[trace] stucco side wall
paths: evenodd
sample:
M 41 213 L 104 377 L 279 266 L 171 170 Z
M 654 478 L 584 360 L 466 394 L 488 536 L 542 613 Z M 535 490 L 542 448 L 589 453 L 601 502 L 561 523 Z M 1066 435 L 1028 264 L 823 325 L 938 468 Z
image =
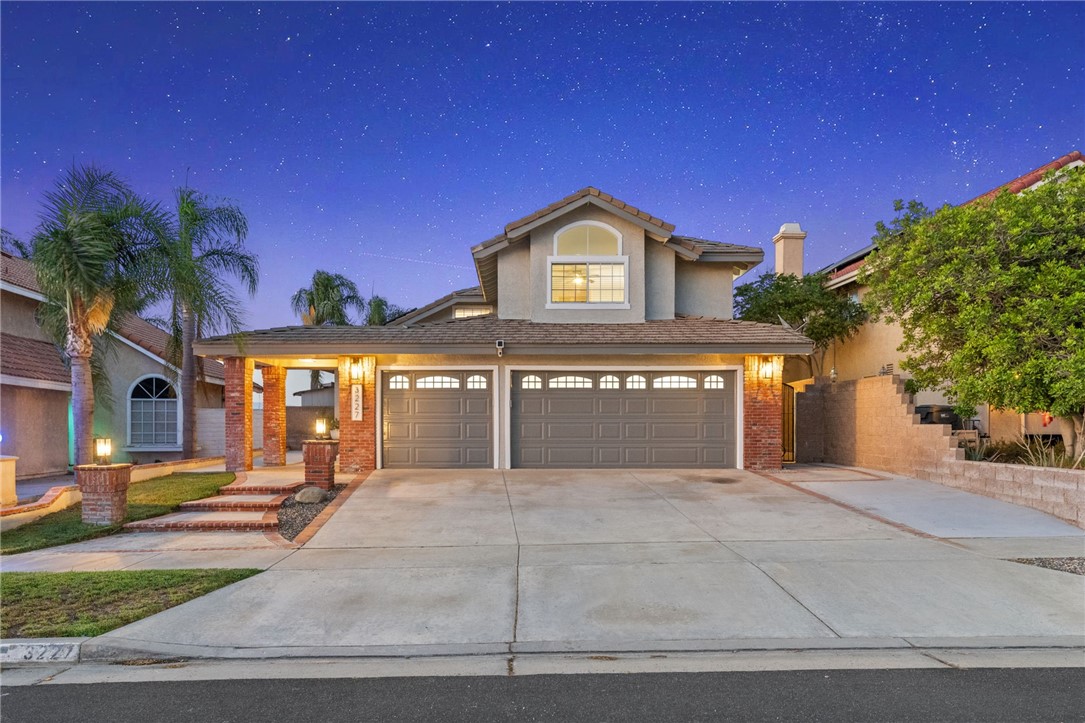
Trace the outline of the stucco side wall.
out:
M 510 319 L 531 319 L 532 288 L 531 253 L 529 243 L 523 241 L 499 252 L 498 257 L 498 304 L 497 313 L 499 318 Z
M 675 274 L 676 256 L 674 252 L 651 239 L 647 239 L 645 251 L 645 315 L 647 320 L 665 320 L 674 318 L 675 310 Z
M 675 260 L 675 296 L 674 311 L 678 314 L 693 316 L 705 316 L 723 319 L 733 319 L 733 274 L 732 267 L 725 264 Z
M 68 445 L 68 402 L 69 396 L 67 392 L 5 385 L 0 388 L 0 431 L 3 435 L 0 451 L 3 455 L 17 456 L 16 471 L 17 478 L 29 477 L 66 472 L 69 460 Z
M 533 230 L 530 235 L 531 319 L 538 322 L 585 323 L 636 323 L 645 321 L 645 233 L 640 226 L 611 214 L 595 206 L 590 205 L 578 208 Z M 610 225 L 622 235 L 622 255 L 628 257 L 627 293 L 630 309 L 547 309 L 549 287 L 547 258 L 554 255 L 554 233 L 565 226 L 584 220 L 596 221 Z M 499 265 L 499 284 L 503 271 Z
M 42 341 L 49 341 L 36 322 L 35 313 L 39 302 L 35 300 L 9 292 L 3 292 L 0 296 L 0 329 L 7 334 Z

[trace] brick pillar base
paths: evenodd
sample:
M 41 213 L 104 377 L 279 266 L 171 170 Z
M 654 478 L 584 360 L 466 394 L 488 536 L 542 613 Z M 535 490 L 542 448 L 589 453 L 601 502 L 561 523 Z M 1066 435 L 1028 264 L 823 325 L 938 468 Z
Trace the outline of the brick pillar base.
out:
M 305 482 L 329 491 L 333 487 L 335 479 L 335 463 L 338 452 L 338 442 L 331 440 L 305 440 L 303 444 L 303 452 L 305 476 Z
M 111 465 L 75 465 L 75 478 L 82 496 L 82 523 L 97 525 L 113 525 L 121 523 L 127 515 L 127 493 L 131 476 L 132 464 L 115 464 Z

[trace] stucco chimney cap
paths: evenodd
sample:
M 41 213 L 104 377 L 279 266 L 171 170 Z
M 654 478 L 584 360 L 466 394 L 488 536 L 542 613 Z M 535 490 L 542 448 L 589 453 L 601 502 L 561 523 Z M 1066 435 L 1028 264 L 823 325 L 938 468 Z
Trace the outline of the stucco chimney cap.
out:
M 799 223 L 784 223 L 779 230 L 778 235 L 796 235 L 801 234 L 805 236 L 806 232 L 802 230 Z

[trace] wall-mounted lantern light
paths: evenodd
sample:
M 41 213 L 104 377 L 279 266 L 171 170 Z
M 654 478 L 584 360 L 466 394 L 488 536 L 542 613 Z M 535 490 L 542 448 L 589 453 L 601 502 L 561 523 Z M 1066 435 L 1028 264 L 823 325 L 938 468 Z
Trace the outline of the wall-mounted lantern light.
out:
M 349 369 L 350 382 L 353 384 L 358 384 L 362 383 L 364 378 L 363 365 L 359 359 L 353 359 L 350 364 Z
M 328 430 L 328 423 L 326 419 L 322 418 L 317 418 L 314 424 L 316 439 L 322 439 L 326 438 Z
M 774 367 L 773 357 L 762 357 L 760 364 L 760 374 L 763 379 L 770 379 L 773 377 Z
M 107 465 L 111 464 L 112 446 L 110 438 L 106 437 L 94 438 L 95 454 L 99 465 Z

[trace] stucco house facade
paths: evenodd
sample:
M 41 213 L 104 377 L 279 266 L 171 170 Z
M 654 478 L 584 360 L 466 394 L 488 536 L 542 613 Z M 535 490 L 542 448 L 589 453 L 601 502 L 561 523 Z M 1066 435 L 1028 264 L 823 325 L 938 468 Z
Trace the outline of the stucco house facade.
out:
M 282 426 L 286 369 L 337 370 L 340 469 L 359 471 L 385 467 L 571 468 L 638 467 L 777 468 L 781 463 L 781 379 L 783 355 L 809 353 L 811 345 L 801 334 L 783 327 L 732 319 L 733 280 L 762 260 L 762 250 L 675 234 L 675 226 L 593 188 L 586 188 L 505 226 L 502 233 L 471 248 L 479 286 L 455 292 L 381 327 L 290 327 L 247 332 L 242 357 L 229 336 L 198 341 L 196 353 L 223 360 L 226 369 L 227 465 L 232 470 L 252 467 L 250 389 L 254 367 L 262 369 L 264 465 L 277 464 L 286 451 Z
M 899 373 L 903 354 L 897 349 L 903 343 L 903 332 L 899 324 L 882 321 L 870 321 L 863 326 L 855 336 L 834 346 L 827 354 L 825 367 L 834 369 L 837 380 L 844 381 L 890 373 Z M 977 409 L 977 425 L 981 432 L 989 435 L 993 441 L 1012 441 L 1026 435 L 1057 435 L 1061 431 L 1040 413 L 1020 414 L 1012 411 L 993 409 L 984 405 Z M 828 275 L 828 287 L 862 301 L 869 288 L 858 279 L 867 258 L 877 247 L 870 245 L 819 270 Z M 1042 183 L 1045 175 L 1052 171 L 1085 165 L 1085 158 L 1080 151 L 1073 151 L 979 196 L 966 203 L 972 203 L 1004 192 L 1022 193 Z M 915 396 L 915 405 L 949 405 L 946 397 L 937 390 L 921 390 Z
M 2 454 L 18 457 L 15 474 L 21 478 L 66 472 L 71 461 L 70 373 L 59 351 L 38 326 L 35 312 L 44 299 L 28 261 L 5 253 L 0 258 L 0 429 Z M 169 334 L 143 319 L 129 314 L 122 320 L 106 364 L 112 399 L 111 409 L 100 405 L 95 410 L 94 435 L 112 438 L 114 462 L 147 463 L 181 458 L 182 432 L 180 418 L 183 401 L 176 379 L 179 375 L 164 359 Z M 224 368 L 215 360 L 205 360 L 203 379 L 197 384 L 197 408 L 223 408 Z

